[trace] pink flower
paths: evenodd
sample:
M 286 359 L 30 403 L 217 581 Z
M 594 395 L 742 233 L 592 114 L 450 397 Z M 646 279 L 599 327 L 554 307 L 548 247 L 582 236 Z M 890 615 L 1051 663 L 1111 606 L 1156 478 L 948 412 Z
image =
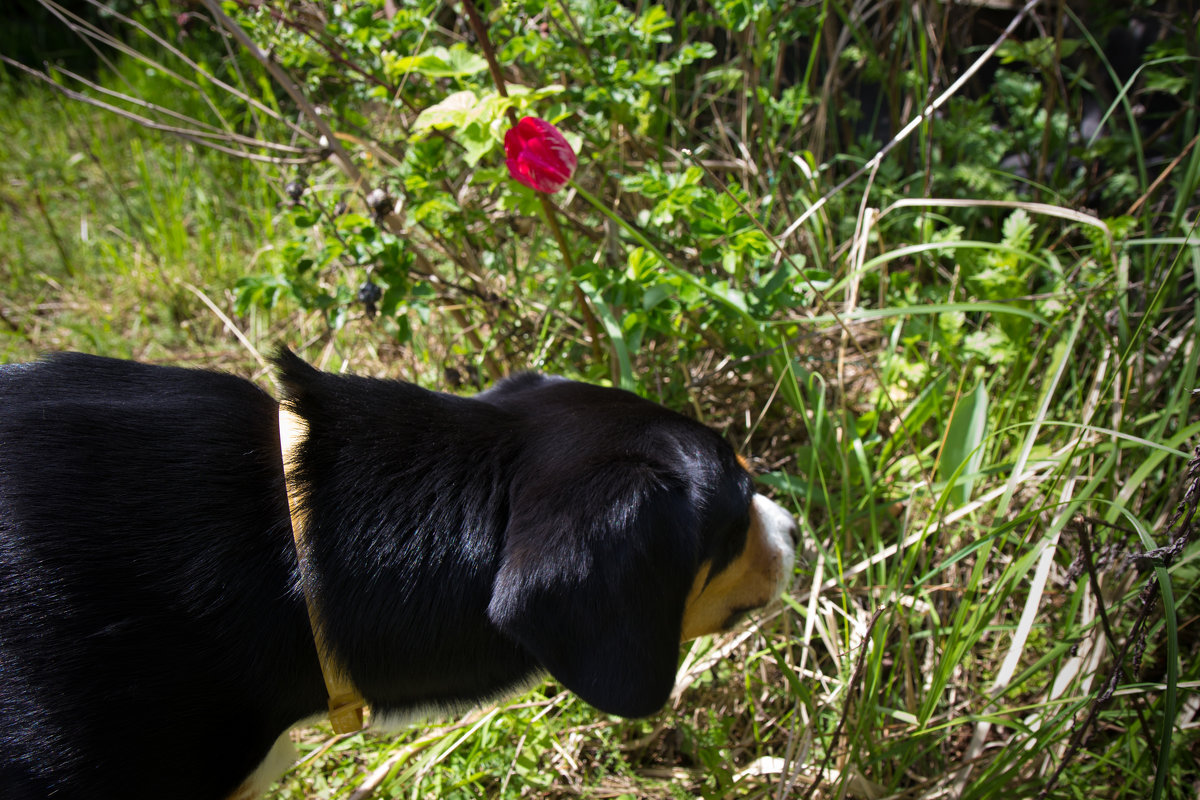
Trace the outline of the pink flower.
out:
M 510 175 L 519 182 L 537 191 L 549 194 L 556 192 L 563 188 L 572 176 L 577 166 L 577 157 L 567 141 L 555 126 L 539 118 L 523 117 L 516 126 L 506 131 L 504 142 L 506 162 Z

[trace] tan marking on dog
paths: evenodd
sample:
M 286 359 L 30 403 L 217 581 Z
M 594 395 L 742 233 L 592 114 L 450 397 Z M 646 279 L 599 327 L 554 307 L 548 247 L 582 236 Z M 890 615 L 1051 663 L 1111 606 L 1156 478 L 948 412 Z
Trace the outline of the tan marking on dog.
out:
M 751 519 L 745 546 L 741 554 L 710 580 L 711 561 L 703 563 L 686 600 L 682 641 L 726 630 L 740 613 L 764 607 L 778 597 L 790 579 L 794 562 L 794 520 L 784 509 L 761 495 L 755 495 L 751 507 Z

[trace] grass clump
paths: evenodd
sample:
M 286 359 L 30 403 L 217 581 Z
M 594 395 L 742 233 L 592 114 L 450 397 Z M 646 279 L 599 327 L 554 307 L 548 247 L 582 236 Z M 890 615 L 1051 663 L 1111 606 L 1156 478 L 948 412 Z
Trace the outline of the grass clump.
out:
M 445 4 L 203 5 L 185 23 L 195 40 L 181 49 L 173 14 L 128 29 L 138 46 L 101 85 L 165 109 L 187 145 L 58 96 L 24 78 L 1 117 L 6 203 L 0 222 L 5 360 L 68 346 L 170 361 L 197 360 L 259 375 L 252 351 L 286 338 L 326 367 L 402 376 L 436 387 L 469 389 L 507 371 L 532 367 L 629 387 L 714 424 L 754 459 L 764 485 L 800 515 L 807 545 L 786 602 L 746 631 L 689 648 L 671 708 L 649 721 L 607 720 L 549 684 L 506 705 L 394 735 L 300 736 L 311 757 L 279 784 L 277 798 L 324 797 L 1191 797 L 1196 789 L 1200 664 L 1192 457 L 1200 429 L 1189 405 L 1197 374 L 1198 49 L 1194 22 L 1159 8 L 1027 6 L 1005 10 L 938 4 L 623 3 L 574 0 L 554 4 L 511 2 L 485 10 L 486 37 Z M 580 172 L 549 208 L 506 177 L 499 144 L 511 109 L 557 122 L 580 152 Z M 55 73 L 56 84 L 164 123 L 167 116 Z M 203 151 L 206 142 L 245 156 Z
M 90 109 L 35 86 L 9 81 L 0 86 L 0 100 L 7 111 L 0 117 L 0 171 L 3 175 L 4 211 L 0 218 L 0 280 L 5 288 L 3 357 L 6 361 L 27 359 L 52 349 L 81 348 L 104 354 L 150 358 L 199 358 L 227 335 L 188 287 L 193 283 L 217 292 L 238 279 L 261 246 L 275 235 L 274 207 L 279 202 L 270 182 L 247 165 L 216 154 L 177 146 L 175 141 L 102 111 Z M 168 90 L 146 75 L 138 90 L 153 97 Z M 128 83 L 110 78 L 110 83 L 129 91 Z

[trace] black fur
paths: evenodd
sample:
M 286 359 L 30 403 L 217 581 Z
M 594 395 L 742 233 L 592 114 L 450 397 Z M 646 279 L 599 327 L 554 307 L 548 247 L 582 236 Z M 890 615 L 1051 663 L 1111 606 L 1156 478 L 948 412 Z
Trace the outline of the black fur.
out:
M 291 539 L 273 399 L 250 383 L 227 375 L 64 354 L 33 365 L 0 368 L 0 793 L 6 798 L 222 798 L 238 786 L 288 726 L 324 710 L 325 698 Z M 429 707 L 455 708 L 501 695 L 544 670 L 603 711 L 630 716 L 651 714 L 667 699 L 676 667 L 684 599 L 701 561 L 714 558 L 718 570 L 744 547 L 752 485 L 728 446 L 708 428 L 626 392 L 533 375 L 512 377 L 472 399 L 430 392 L 407 383 L 321 374 L 287 351 L 277 360 L 287 403 L 310 424 L 297 472 L 307 508 L 311 582 L 330 643 L 375 712 Z

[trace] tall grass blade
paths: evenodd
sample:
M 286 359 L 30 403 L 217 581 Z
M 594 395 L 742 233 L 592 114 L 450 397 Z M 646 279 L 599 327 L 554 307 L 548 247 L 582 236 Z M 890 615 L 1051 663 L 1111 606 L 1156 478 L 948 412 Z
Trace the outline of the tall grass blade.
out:
M 962 398 L 953 410 L 939 462 L 939 476 L 944 482 L 955 481 L 950 491 L 950 502 L 953 507 L 959 507 L 969 502 L 984 456 L 983 443 L 987 435 L 989 406 L 988 394 L 985 383 L 981 379 L 969 394 Z

